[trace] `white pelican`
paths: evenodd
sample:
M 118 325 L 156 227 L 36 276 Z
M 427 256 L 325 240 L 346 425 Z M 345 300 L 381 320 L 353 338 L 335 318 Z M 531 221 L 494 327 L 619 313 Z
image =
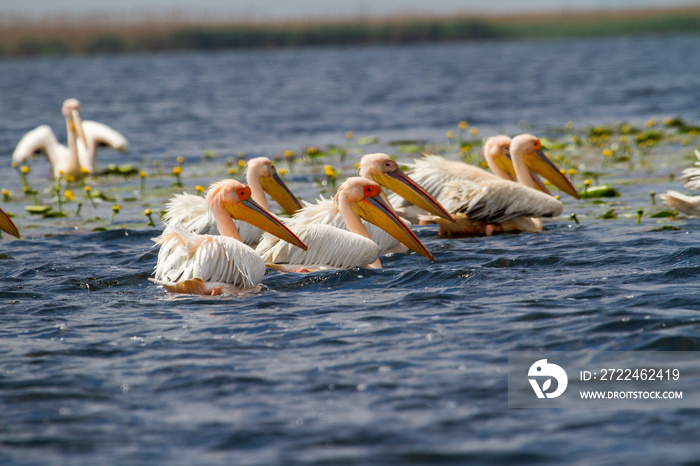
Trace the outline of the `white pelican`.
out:
M 437 199 L 448 182 L 460 182 L 479 183 L 501 179 L 506 180 L 523 179 L 522 184 L 531 187 L 535 187 L 545 193 L 549 193 L 533 173 L 539 173 L 564 192 L 578 199 L 579 195 L 576 190 L 551 162 L 541 150 L 541 144 L 538 139 L 530 135 L 520 135 L 535 140 L 532 153 L 514 153 L 510 150 L 511 140 L 508 136 L 500 135 L 488 138 L 483 147 L 484 157 L 493 174 L 472 165 L 457 161 L 450 161 L 441 156 L 427 155 L 413 164 L 412 170 L 408 173 L 411 178 L 424 187 L 427 192 Z M 423 210 L 392 194 L 390 201 L 398 213 L 415 224 L 419 217 L 427 213 Z
M 0 208 L 0 230 L 4 231 L 11 235 L 17 237 L 15 238 L 20 238 L 20 234 L 18 230 L 14 224 L 4 211 Z
M 670 190 L 666 193 L 659 196 L 664 203 L 689 216 L 694 217 L 700 216 L 700 196 L 693 196 L 685 195 L 673 190 Z
M 265 192 L 269 194 L 290 216 L 303 207 L 279 176 L 272 161 L 266 157 L 258 157 L 248 161 L 246 172 L 246 181 L 252 192 L 252 199 L 268 212 L 270 208 Z M 166 206 L 166 213 L 163 219 L 165 223 L 172 224 L 179 223 L 184 228 L 195 233 L 216 235 L 220 233 L 214 218 L 207 208 L 205 199 L 201 196 L 184 193 L 173 196 Z M 246 222 L 234 220 L 234 222 L 244 243 L 253 247 L 258 244 L 263 234 L 262 230 Z
M 165 289 L 172 292 L 215 295 L 224 293 L 233 294 L 257 290 L 265 272 L 265 262 L 248 246 L 242 243 L 238 232 L 231 217 L 250 222 L 299 248 L 306 249 L 306 245 L 276 218 L 252 200 L 250 188 L 235 180 L 224 180 L 210 186 L 206 200 L 207 206 L 214 217 L 221 236 L 192 233 L 176 224 L 171 226 L 159 237 L 154 240 L 160 247 L 155 273 L 155 282 L 163 285 Z
M 66 120 L 67 132 L 67 147 L 59 143 L 51 128 L 46 125 L 42 125 L 26 133 L 17 145 L 13 153 L 13 161 L 19 164 L 23 163 L 36 153 L 41 152 L 46 155 L 52 168 L 54 178 L 58 179 L 62 176 L 69 175 L 77 177 L 82 176 L 81 167 L 88 173 L 94 173 L 96 168 L 96 157 L 97 147 L 106 145 L 121 152 L 128 150 L 127 140 L 118 132 L 104 124 L 92 121 L 82 121 L 80 102 L 75 99 L 71 98 L 64 101 L 62 108 L 62 112 Z
M 371 180 L 393 191 L 399 196 L 414 205 L 419 206 L 422 212 L 427 211 L 448 221 L 454 221 L 442 205 L 404 173 L 396 162 L 385 153 L 365 154 L 359 163 L 359 176 Z M 314 204 L 306 203 L 306 207 L 294 216 L 307 223 L 326 224 L 346 230 L 346 225 L 338 206 L 332 199 L 325 199 L 323 197 Z M 380 255 L 396 252 L 406 252 L 408 248 L 382 229 L 370 224 L 363 222 L 373 241 L 379 245 Z M 380 194 L 387 205 L 391 205 L 384 192 Z M 411 223 L 404 221 L 409 227 Z
M 488 177 L 484 176 L 476 180 L 467 176 L 466 164 L 445 161 L 450 168 L 446 168 L 444 164 L 437 169 L 434 163 L 428 165 L 432 170 L 416 170 L 413 175 L 419 177 L 428 175 L 435 186 L 435 172 L 441 175 L 444 182 L 438 200 L 455 216 L 456 224 L 448 223 L 437 217 L 426 217 L 440 225 L 439 234 L 445 236 L 484 235 L 506 232 L 541 232 L 542 224 L 538 217 L 551 217 L 560 215 L 563 209 L 561 202 L 548 195 L 533 189 L 533 180 L 528 168 L 544 176 L 561 189 L 578 198 L 578 194 L 568 180 L 547 158 L 541 150 L 541 142 L 534 136 L 526 134 L 514 137 L 510 145 L 510 151 L 518 182 L 505 181 L 495 176 Z
M 338 190 L 335 199 L 348 230 L 324 224 L 308 224 L 303 215 L 296 215 L 287 223 L 291 230 L 301 238 L 308 247 L 307 252 L 291 247 L 266 233 L 255 250 L 271 268 L 287 271 L 306 271 L 332 268 L 343 269 L 359 267 L 381 268 L 378 245 L 372 240 L 361 218 L 376 225 L 386 231 L 414 251 L 433 261 L 432 255 L 382 198 L 380 186 L 373 181 L 358 177 L 353 177 L 345 181 Z
M 685 195 L 673 190 L 669 190 L 668 192 L 659 196 L 664 203 L 689 216 L 696 217 L 700 216 L 700 196 L 693 196 Z M 684 170 L 680 180 L 684 182 L 684 186 L 691 190 L 696 190 L 700 189 L 700 168 L 688 168 Z M 696 167 L 700 167 L 700 152 L 696 149 L 694 152 L 699 161 L 694 162 Z

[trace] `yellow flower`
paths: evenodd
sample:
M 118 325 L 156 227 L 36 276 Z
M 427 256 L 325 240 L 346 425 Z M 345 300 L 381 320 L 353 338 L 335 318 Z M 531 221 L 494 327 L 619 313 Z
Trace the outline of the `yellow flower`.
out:
M 246 161 L 242 159 L 238 161 L 238 166 L 242 168 L 246 166 Z
M 173 168 L 173 175 L 180 175 L 182 172 L 182 167 L 178 166 L 177 166 Z
M 479 129 L 476 127 L 472 127 L 470 131 L 470 132 L 473 136 L 477 136 L 479 133 Z
M 558 195 L 556 195 L 553 197 L 557 200 L 560 200 L 560 195 L 556 194 Z
M 646 141 L 646 145 L 650 147 L 654 145 L 655 143 L 655 141 L 651 139 L 649 139 Z
M 647 127 L 652 127 L 657 125 L 658 124 L 658 120 L 654 118 L 650 119 L 645 123 L 646 128 Z
M 11 164 L 12 168 L 17 168 L 18 164 L 16 161 L 13 161 Z
M 143 178 L 147 177 L 147 173 L 144 171 L 140 171 L 139 174 L 140 177 Z
M 572 168 L 570 168 L 569 170 L 568 168 L 567 174 L 570 176 L 575 175 L 577 173 L 576 169 Z
M 468 123 L 465 121 L 463 120 L 458 123 L 458 127 L 462 130 L 464 130 L 468 127 Z
M 665 117 L 664 119 L 663 117 L 663 123 L 668 126 L 669 125 L 671 124 L 673 120 L 669 117 Z
M 449 130 L 446 133 L 446 137 L 449 139 L 453 139 L 455 135 L 454 132 L 455 131 Z
M 284 155 L 286 158 L 290 158 L 294 156 L 294 152 L 290 150 L 286 150 L 284 151 Z
M 26 174 L 30 173 L 31 169 L 29 166 L 24 165 L 20 167 L 20 169 L 21 173 Z
M 178 156 L 177 159 L 176 158 L 178 164 L 180 164 L 184 163 L 184 157 L 182 156 Z
M 333 177 L 337 176 L 337 173 L 334 168 L 330 165 L 325 165 L 324 168 L 325 175 L 330 178 Z
M 81 174 L 86 175 L 90 173 L 88 169 L 84 167 L 81 167 L 80 172 L 81 170 Z
M 75 176 L 71 175 L 67 175 L 66 177 L 66 181 L 70 183 L 74 183 L 76 180 Z
M 316 147 L 312 146 L 311 146 L 307 148 L 307 152 L 309 155 L 313 155 L 318 153 L 318 149 Z
M 698 135 L 698 131 L 694 129 L 689 131 L 689 135 L 692 137 L 696 137 Z
M 6 197 L 9 196 L 10 196 L 10 194 L 9 190 L 5 189 L 2 189 L 2 190 L 1 194 Z
M 346 131 L 345 135 L 346 139 L 352 139 L 354 136 L 353 132 L 351 131 Z
M 145 209 L 144 214 L 148 216 L 152 214 L 152 213 L 151 209 Z
M 602 153 L 605 157 L 611 157 L 613 154 L 612 150 L 608 149 L 604 149 Z
M 591 185 L 592 183 L 590 179 L 585 179 L 584 181 L 584 185 L 587 187 Z
M 200 185 L 197 185 L 195 188 L 198 193 L 203 193 L 205 191 L 205 187 Z
M 120 212 L 120 206 L 118 205 L 113 205 L 112 210 L 114 214 L 115 212 L 115 214 Z
M 620 137 L 620 141 L 621 143 L 625 143 L 628 142 L 628 137 L 625 135 L 624 135 Z
M 74 200 L 74 194 L 71 190 L 67 189 L 64 192 L 64 196 L 67 200 L 71 201 Z
M 229 175 L 233 175 L 237 174 L 237 170 L 238 171 L 236 168 L 232 167 L 231 169 L 230 167 L 228 171 Z
M 90 193 L 92 189 L 91 186 L 87 185 L 84 187 L 84 191 L 89 194 Z
M 282 177 L 283 176 L 287 174 L 287 170 L 283 168 L 279 170 L 279 173 Z

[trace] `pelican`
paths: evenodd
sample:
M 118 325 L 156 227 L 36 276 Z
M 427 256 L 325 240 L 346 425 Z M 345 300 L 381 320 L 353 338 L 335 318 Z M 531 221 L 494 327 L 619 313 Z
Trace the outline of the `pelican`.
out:
M 434 155 L 427 155 L 415 162 L 408 176 L 424 187 L 429 194 L 438 199 L 444 187 L 450 182 L 480 183 L 489 181 L 522 179 L 522 184 L 531 187 L 535 187 L 545 193 L 549 193 L 533 173 L 539 173 L 564 192 L 578 199 L 579 195 L 576 190 L 551 162 L 541 150 L 541 142 L 532 135 L 520 135 L 533 140 L 533 153 L 514 153 L 510 148 L 512 141 L 508 136 L 500 135 L 488 138 L 483 147 L 484 157 L 493 174 L 472 165 L 456 161 L 449 161 L 443 157 Z M 414 223 L 418 223 L 418 217 L 427 214 L 423 210 L 410 204 L 393 194 L 389 199 L 398 213 Z M 507 157 L 510 152 L 511 158 Z
M 670 190 L 666 193 L 659 196 L 664 203 L 689 216 L 696 217 L 700 216 L 700 196 L 693 196 L 685 195 L 673 190 Z M 680 180 L 684 182 L 684 186 L 691 190 L 696 190 L 700 189 L 700 168 L 688 168 L 684 170 Z M 699 161 L 694 162 L 696 167 L 700 167 L 700 152 L 696 149 L 694 152 Z
M 279 176 L 272 161 L 266 157 L 259 157 L 247 161 L 246 181 L 252 192 L 252 199 L 268 212 L 271 208 L 265 195 L 266 191 L 290 216 L 303 207 Z M 204 197 L 184 193 L 175 196 L 168 202 L 164 221 L 169 224 L 180 223 L 183 228 L 196 233 L 215 235 L 219 233 L 215 219 L 208 209 Z M 244 243 L 250 246 L 256 246 L 263 234 L 260 229 L 246 222 L 234 221 Z
M 17 237 L 15 238 L 20 238 L 20 234 L 17 228 L 5 212 L 0 208 L 0 230 L 4 231 L 11 235 Z
M 13 162 L 20 164 L 25 163 L 34 153 L 41 152 L 46 155 L 52 168 L 54 178 L 58 179 L 62 176 L 71 175 L 79 178 L 84 173 L 95 173 L 97 147 L 105 145 L 122 152 L 128 150 L 127 140 L 119 133 L 113 129 L 101 123 L 82 120 L 80 102 L 76 99 L 71 98 L 63 101 L 62 112 L 66 120 L 67 132 L 67 147 L 59 143 L 55 135 L 49 126 L 41 125 L 25 134 L 17 145 L 13 153 Z
M 299 248 L 306 249 L 306 245 L 276 218 L 251 199 L 251 188 L 235 180 L 224 180 L 212 185 L 209 189 L 206 201 L 207 207 L 215 219 L 220 235 L 202 235 L 191 232 L 177 224 L 172 225 L 159 237 L 153 240 L 160 246 L 154 280 L 170 292 L 217 295 L 222 294 L 236 294 L 258 290 L 265 271 L 265 262 L 257 255 L 253 249 L 243 243 L 231 217 L 250 222 Z
M 287 223 L 290 228 L 308 247 L 307 252 L 292 247 L 265 233 L 256 251 L 270 267 L 285 271 L 308 271 L 332 268 L 343 269 L 358 267 L 381 268 L 378 245 L 371 239 L 367 229 L 360 218 L 372 223 L 386 231 L 415 252 L 433 261 L 432 255 L 382 198 L 382 188 L 373 181 L 357 176 L 344 181 L 334 198 L 346 226 L 347 230 L 324 224 L 307 223 L 302 210 Z
M 563 209 L 561 202 L 547 194 L 534 190 L 532 178 L 527 165 L 534 171 L 543 175 L 558 187 L 578 199 L 578 194 L 573 186 L 547 158 L 541 150 L 541 142 L 534 136 L 526 134 L 514 137 L 510 145 L 510 151 L 518 183 L 504 180 L 493 175 L 490 177 L 470 178 L 465 174 L 475 168 L 460 163 L 444 161 L 451 167 L 446 169 L 444 164 L 437 171 L 433 163 L 432 170 L 423 169 L 418 162 L 416 172 L 419 178 L 428 175 L 432 185 L 426 184 L 426 189 L 436 185 L 435 171 L 442 175 L 444 181 L 438 199 L 456 218 L 456 224 L 448 223 L 437 217 L 426 218 L 439 224 L 441 236 L 471 235 L 490 235 L 494 233 L 513 232 L 536 232 L 542 229 L 541 217 L 551 217 L 560 215 Z
M 360 177 L 373 181 L 384 187 L 393 191 L 399 196 L 414 205 L 418 206 L 423 211 L 427 211 L 447 221 L 454 222 L 451 216 L 443 206 L 401 170 L 397 162 L 384 153 L 365 154 L 360 161 L 359 170 Z M 323 197 L 314 204 L 308 204 L 295 217 L 304 219 L 305 223 L 326 224 L 343 229 L 347 227 L 337 204 L 331 199 L 324 199 Z M 406 252 L 408 248 L 391 235 L 382 229 L 371 224 L 364 222 L 371 239 L 379 245 L 380 255 L 396 252 Z M 387 205 L 391 205 L 385 193 L 381 191 L 380 195 Z M 411 223 L 404 221 L 409 227 Z
M 693 196 L 685 195 L 673 190 L 670 190 L 666 193 L 659 196 L 664 203 L 689 216 L 694 217 L 700 216 L 700 196 Z

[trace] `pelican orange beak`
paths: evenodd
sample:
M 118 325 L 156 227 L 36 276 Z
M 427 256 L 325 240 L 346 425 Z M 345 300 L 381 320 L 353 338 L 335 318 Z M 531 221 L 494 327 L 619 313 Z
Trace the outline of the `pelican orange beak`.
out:
M 302 206 L 298 199 L 296 198 L 276 172 L 271 177 L 261 177 L 260 182 L 263 190 L 273 198 L 288 214 L 293 215 L 298 210 L 302 208 Z
M 82 118 L 79 110 L 75 109 L 71 113 L 71 118 L 72 116 L 71 122 L 72 128 L 76 133 L 78 137 L 82 140 L 86 148 L 88 148 L 88 143 L 83 129 L 82 122 Z
M 413 204 L 437 216 L 454 223 L 455 221 L 443 206 L 421 187 L 405 174 L 401 169 L 397 168 L 396 170 L 387 172 L 381 175 L 375 174 L 372 175 L 374 181 L 399 195 Z
M 381 198 L 381 189 L 377 186 L 368 186 L 364 188 L 365 192 L 365 197 L 360 201 L 352 204 L 352 209 L 358 216 L 382 229 L 415 252 L 427 258 L 433 263 L 434 257 L 408 227 L 403 222 L 396 214 Z
M 542 176 L 548 180 L 559 189 L 577 199 L 580 199 L 579 194 L 566 176 L 562 174 L 558 168 L 552 163 L 543 151 L 540 149 L 524 155 L 524 163 L 529 170 Z
M 225 204 L 225 208 L 231 217 L 238 220 L 244 221 L 272 234 L 283 240 L 288 242 L 304 250 L 309 249 L 294 233 L 272 214 L 261 207 L 250 197 L 250 188 L 246 187 L 239 194 L 240 202 L 235 205 Z
M 4 231 L 11 235 L 17 237 L 15 238 L 20 238 L 20 234 L 18 230 L 14 224 L 4 211 L 0 210 L 0 230 Z

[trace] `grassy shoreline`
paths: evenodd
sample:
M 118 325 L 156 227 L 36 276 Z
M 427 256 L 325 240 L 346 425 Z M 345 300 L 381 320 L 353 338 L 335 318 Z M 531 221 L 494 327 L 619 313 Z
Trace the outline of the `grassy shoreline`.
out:
M 143 52 L 178 50 L 208 50 L 262 47 L 294 47 L 311 45 L 393 43 L 441 41 L 492 40 L 651 34 L 700 34 L 700 7 L 580 12 L 494 16 L 460 15 L 427 17 L 411 16 L 397 16 L 369 20 L 361 18 L 341 20 L 285 21 L 262 23 L 246 21 L 236 22 L 192 22 L 184 18 L 172 17 L 165 20 L 143 19 L 136 21 L 110 20 L 103 17 L 61 18 L 52 21 L 9 18 L 0 21 L 0 57 Z

